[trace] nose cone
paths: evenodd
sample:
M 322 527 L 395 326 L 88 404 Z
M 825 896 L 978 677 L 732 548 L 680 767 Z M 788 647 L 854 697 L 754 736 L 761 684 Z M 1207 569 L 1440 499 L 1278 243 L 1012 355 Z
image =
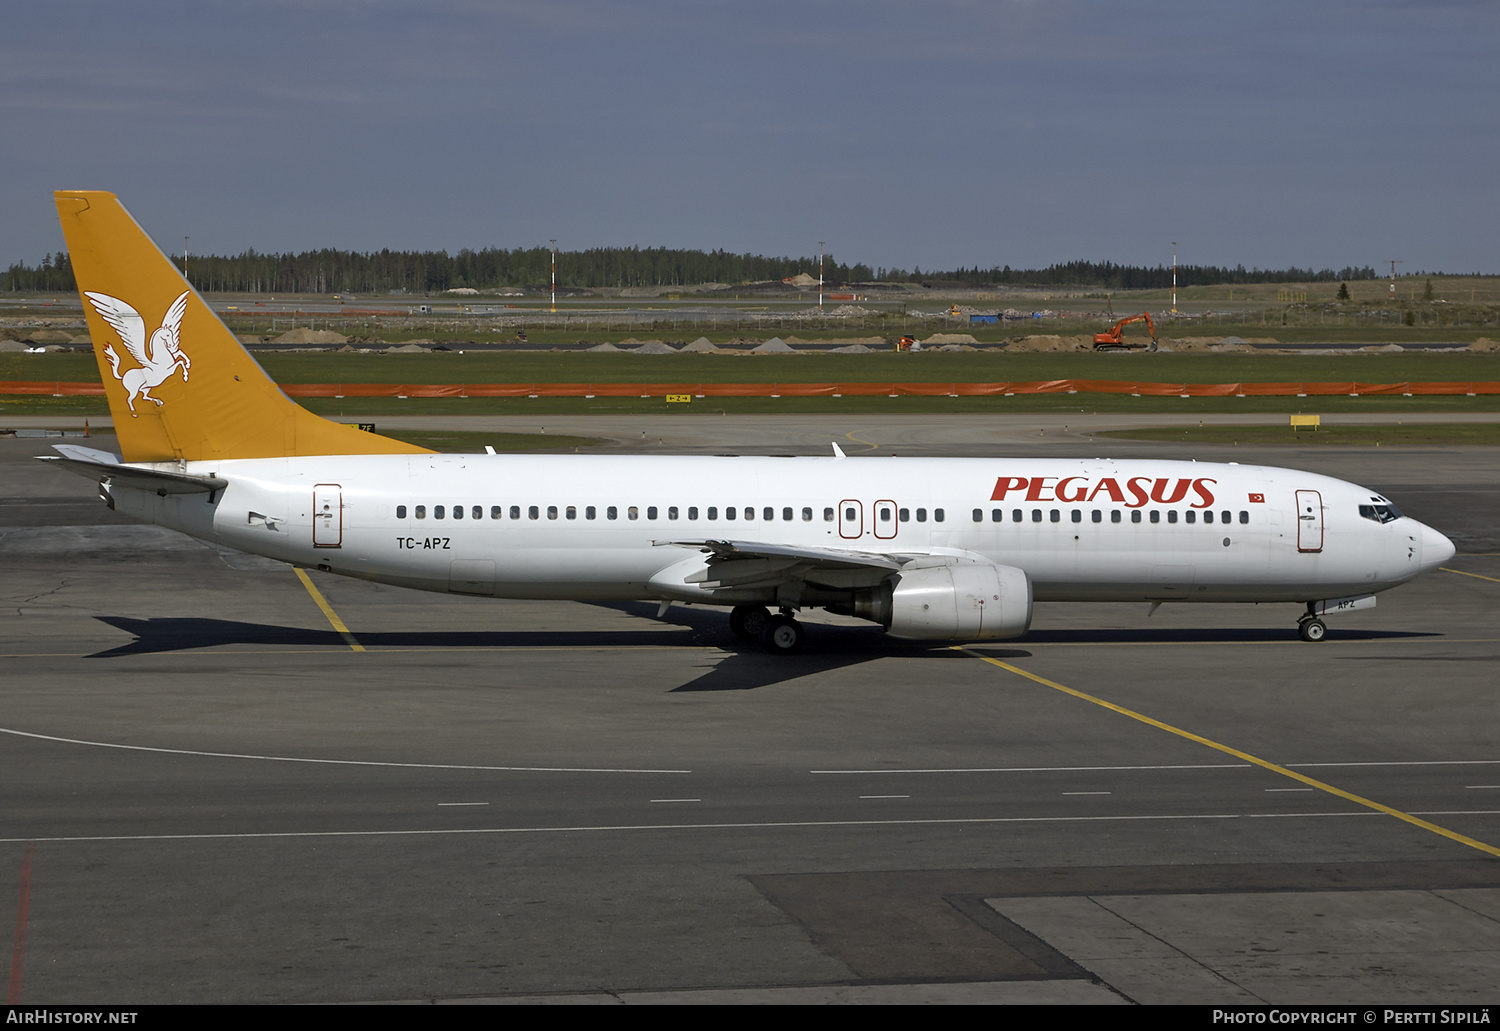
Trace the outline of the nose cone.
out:
M 1421 564 L 1425 572 L 1433 570 L 1450 560 L 1457 553 L 1454 544 L 1446 536 L 1427 525 L 1419 523 L 1421 547 Z

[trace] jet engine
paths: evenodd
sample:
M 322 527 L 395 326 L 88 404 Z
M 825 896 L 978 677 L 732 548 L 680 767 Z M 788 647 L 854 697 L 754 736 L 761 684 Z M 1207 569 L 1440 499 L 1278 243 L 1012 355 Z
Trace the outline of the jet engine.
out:
M 828 608 L 881 623 L 893 637 L 917 640 L 972 640 L 1016 638 L 1028 630 L 1032 611 L 1032 591 L 1027 575 L 1021 569 L 984 562 L 958 561 L 933 557 L 907 564 L 890 580 L 876 588 L 856 592 L 853 605 Z

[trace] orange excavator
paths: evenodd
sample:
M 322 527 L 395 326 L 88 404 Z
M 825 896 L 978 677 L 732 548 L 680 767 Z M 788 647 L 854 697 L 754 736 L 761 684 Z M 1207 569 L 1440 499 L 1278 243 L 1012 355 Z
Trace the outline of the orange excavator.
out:
M 1104 351 L 1132 349 L 1143 346 L 1150 351 L 1155 351 L 1159 348 L 1154 324 L 1148 312 L 1143 313 L 1122 319 L 1109 329 L 1094 336 L 1094 349 Z M 1127 324 L 1145 320 L 1151 339 L 1148 345 L 1139 345 L 1127 343 L 1123 335 L 1123 329 Z

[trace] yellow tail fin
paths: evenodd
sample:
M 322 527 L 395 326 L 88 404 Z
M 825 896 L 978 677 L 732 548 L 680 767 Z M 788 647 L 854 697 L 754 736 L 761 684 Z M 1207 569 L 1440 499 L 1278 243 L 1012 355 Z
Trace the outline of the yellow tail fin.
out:
M 58 191 L 55 199 L 124 461 L 130 462 L 348 454 L 429 453 L 425 449 L 322 419 L 289 400 L 110 192 Z

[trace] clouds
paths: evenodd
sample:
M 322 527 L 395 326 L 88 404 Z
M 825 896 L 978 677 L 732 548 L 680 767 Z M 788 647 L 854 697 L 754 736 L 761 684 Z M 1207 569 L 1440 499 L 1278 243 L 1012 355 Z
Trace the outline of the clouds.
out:
M 14 13 L 0 42 L 0 126 L 9 142 L 0 159 L 8 199 L 0 219 L 1 260 L 31 259 L 61 245 L 48 194 L 59 186 L 113 189 L 159 239 L 189 233 L 204 250 L 523 246 L 556 237 L 564 247 L 643 244 L 809 254 L 823 238 L 842 259 L 884 266 L 1035 265 L 1081 257 L 1152 263 L 1168 260 L 1172 238 L 1189 261 L 1249 265 L 1372 264 L 1396 247 L 1413 267 L 1496 270 L 1497 64 L 1483 52 L 1500 21 L 1491 4 L 862 3 L 166 3 L 125 4 L 63 2 Z

